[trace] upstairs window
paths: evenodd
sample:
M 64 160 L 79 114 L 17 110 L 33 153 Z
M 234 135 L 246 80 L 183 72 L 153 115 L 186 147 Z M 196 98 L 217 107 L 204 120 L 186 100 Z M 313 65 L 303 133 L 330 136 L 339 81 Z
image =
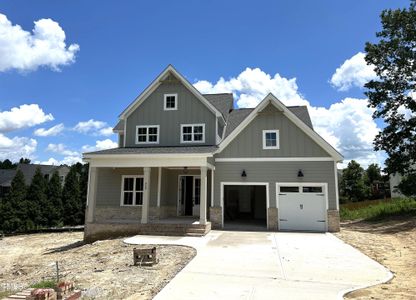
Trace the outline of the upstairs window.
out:
M 165 94 L 164 97 L 164 110 L 177 110 L 177 101 L 178 99 L 177 94 Z
M 143 203 L 144 180 L 142 176 L 122 176 L 122 182 L 121 205 L 123 206 L 127 206 L 142 205 Z
M 182 124 L 181 127 L 181 143 L 204 143 L 205 141 L 205 124 Z
M 158 144 L 159 142 L 159 125 L 148 125 L 144 126 L 136 126 L 136 144 Z
M 263 149 L 279 149 L 279 130 L 263 130 Z

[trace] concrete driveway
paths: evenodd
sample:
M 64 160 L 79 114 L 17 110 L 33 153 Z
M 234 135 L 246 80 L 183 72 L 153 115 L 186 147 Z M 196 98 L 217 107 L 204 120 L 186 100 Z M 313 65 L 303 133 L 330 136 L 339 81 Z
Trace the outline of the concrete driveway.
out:
M 159 300 L 166 299 L 329 299 L 340 299 L 344 293 L 367 286 L 381 283 L 390 280 L 393 275 L 385 268 L 359 251 L 348 245 L 331 234 L 326 233 L 241 232 L 233 231 L 212 231 L 204 237 L 181 237 L 137 236 L 124 240 L 130 244 L 171 244 L 192 246 L 197 249 L 197 256 L 154 298 Z

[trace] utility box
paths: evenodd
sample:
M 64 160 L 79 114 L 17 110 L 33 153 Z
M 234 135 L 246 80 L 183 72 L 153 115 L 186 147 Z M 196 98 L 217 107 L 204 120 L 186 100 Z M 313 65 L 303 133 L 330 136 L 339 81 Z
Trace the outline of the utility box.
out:
M 149 248 L 141 249 L 133 248 L 133 257 L 134 265 L 138 265 L 136 264 L 142 265 L 151 266 L 157 263 L 158 263 L 156 247 L 152 247 L 154 248 Z

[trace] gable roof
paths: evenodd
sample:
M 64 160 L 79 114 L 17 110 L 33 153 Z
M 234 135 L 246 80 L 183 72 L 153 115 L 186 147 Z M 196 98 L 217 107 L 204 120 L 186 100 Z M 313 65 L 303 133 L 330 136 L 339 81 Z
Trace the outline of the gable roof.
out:
M 119 118 L 124 119 L 142 103 L 146 100 L 149 95 L 160 85 L 163 79 L 167 77 L 171 74 L 175 77 L 198 99 L 204 104 L 206 105 L 208 109 L 218 117 L 224 118 L 221 112 L 209 101 L 205 97 L 184 77 L 171 65 L 167 65 L 169 66 L 163 70 L 161 74 L 154 80 L 152 82 L 132 103 L 120 114 Z
M 221 112 L 225 120 L 228 118 L 230 111 L 233 107 L 233 94 L 231 93 L 219 93 L 217 94 L 203 94 L 204 97 L 215 107 Z
M 30 184 L 31 181 L 35 173 L 37 168 L 40 168 L 42 174 L 51 174 L 55 171 L 63 167 L 70 169 L 65 165 L 59 166 L 51 165 L 31 164 L 18 164 L 17 169 L 17 170 L 21 170 L 25 178 L 25 180 L 26 184 Z
M 0 186 L 6 187 L 10 187 L 11 186 L 11 182 L 13 179 L 16 173 L 16 170 L 12 169 L 0 169 Z
M 307 135 L 319 145 L 338 162 L 343 160 L 343 156 L 325 140 L 309 126 L 272 94 L 270 92 L 257 106 L 257 107 L 250 111 L 246 117 L 231 131 L 228 131 L 229 133 L 219 145 L 219 149 L 215 152 L 217 153 L 221 152 L 247 125 L 251 123 L 260 111 L 261 111 L 270 103 L 274 105 L 278 110 L 282 111 L 284 115 L 296 125 Z M 300 116 L 300 110 L 295 110 Z

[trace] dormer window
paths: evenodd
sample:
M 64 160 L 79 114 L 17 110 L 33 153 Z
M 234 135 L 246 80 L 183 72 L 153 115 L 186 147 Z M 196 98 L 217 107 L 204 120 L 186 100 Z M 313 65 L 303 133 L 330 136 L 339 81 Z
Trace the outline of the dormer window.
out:
M 164 97 L 164 110 L 177 110 L 177 103 L 178 99 L 177 94 L 165 94 Z

